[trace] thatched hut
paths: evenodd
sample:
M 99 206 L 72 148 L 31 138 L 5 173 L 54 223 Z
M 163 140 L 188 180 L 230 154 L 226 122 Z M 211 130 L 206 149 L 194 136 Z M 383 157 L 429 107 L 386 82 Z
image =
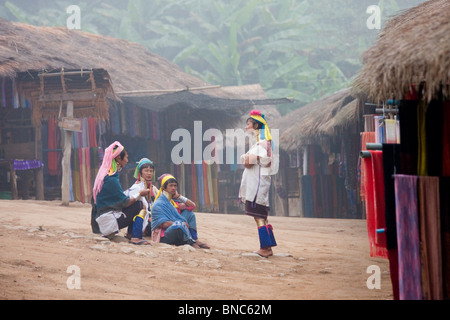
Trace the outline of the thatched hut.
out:
M 446 0 L 429 0 L 400 14 L 389 21 L 373 47 L 363 54 L 364 65 L 355 82 L 354 88 L 356 93 L 365 95 L 378 104 L 394 99 L 398 100 L 397 115 L 400 131 L 399 143 L 383 143 L 380 150 L 373 150 L 361 160 L 373 166 L 374 177 L 366 180 L 367 190 L 372 188 L 377 196 L 377 204 L 380 209 L 373 208 L 372 224 L 368 218 L 369 241 L 372 247 L 390 261 L 391 280 L 395 299 L 450 299 L 450 204 L 448 200 L 450 189 L 450 94 L 449 86 L 450 74 L 450 2 Z M 369 160 L 379 156 L 381 152 L 383 161 L 381 165 Z M 382 231 L 377 234 L 375 229 Z
M 59 27 L 40 27 L 19 23 L 12 23 L 0 18 L 0 77 L 3 84 L 0 128 L 2 132 L 0 144 L 1 158 L 37 159 L 45 164 L 39 183 L 45 175 L 46 198 L 59 197 L 61 185 L 61 163 L 63 142 L 72 140 L 71 167 L 71 199 L 88 202 L 92 181 L 102 155 L 100 150 L 115 140 L 121 141 L 130 152 L 130 173 L 135 161 L 146 155 L 157 163 L 157 172 L 172 170 L 170 152 L 172 145 L 170 133 L 177 127 L 192 129 L 194 120 L 202 121 L 213 127 L 230 126 L 255 104 L 285 103 L 287 99 L 279 99 L 258 101 L 242 98 L 185 73 L 178 67 L 165 59 L 150 52 L 141 45 L 114 38 L 101 36 Z M 73 113 L 69 116 L 79 120 L 78 129 L 82 132 L 75 132 L 70 140 L 58 127 L 58 121 L 67 115 L 67 101 L 73 102 Z M 26 152 L 19 153 L 19 139 L 25 139 L 29 145 Z M 124 185 L 133 182 L 124 175 Z M 23 138 L 24 126 L 30 132 Z M 44 198 L 43 191 L 37 198 Z
M 387 22 L 385 28 L 381 31 L 375 45 L 362 54 L 363 66 L 354 83 L 354 93 L 363 93 L 376 102 L 380 103 L 389 99 L 404 99 L 413 86 L 417 86 L 422 82 L 426 82 L 426 96 L 429 102 L 436 93 L 442 88 L 443 96 L 450 97 L 448 82 L 450 78 L 450 4 L 449 0 L 429 0 L 396 16 Z
M 313 102 L 290 113 L 279 119 L 273 124 L 275 128 L 280 128 L 280 171 L 275 180 L 277 185 L 278 197 L 282 202 L 281 210 L 292 216 L 338 218 L 354 218 L 361 217 L 360 210 L 357 200 L 357 172 L 359 149 L 360 101 L 351 95 L 351 89 L 344 89 Z

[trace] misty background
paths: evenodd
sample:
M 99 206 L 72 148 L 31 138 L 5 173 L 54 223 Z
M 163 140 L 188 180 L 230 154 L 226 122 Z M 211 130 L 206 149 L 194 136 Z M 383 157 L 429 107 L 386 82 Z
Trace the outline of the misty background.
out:
M 196 76 L 213 85 L 240 85 L 260 83 L 270 98 L 294 97 L 296 104 L 278 106 L 280 113 L 285 114 L 293 109 L 349 86 L 361 67 L 361 54 L 371 46 L 389 18 L 424 1 L 414 0 L 199 0 L 102 0 L 77 1 L 21 0 L 8 1 L 0 0 L 0 17 L 8 20 L 43 26 L 67 26 L 67 20 L 71 14 L 65 10 L 72 4 L 81 8 L 81 31 L 124 39 L 142 44 L 152 52 L 166 58 L 181 67 L 185 72 Z M 380 7 L 381 29 L 370 29 L 367 24 L 372 14 L 367 12 L 367 8 L 373 5 Z

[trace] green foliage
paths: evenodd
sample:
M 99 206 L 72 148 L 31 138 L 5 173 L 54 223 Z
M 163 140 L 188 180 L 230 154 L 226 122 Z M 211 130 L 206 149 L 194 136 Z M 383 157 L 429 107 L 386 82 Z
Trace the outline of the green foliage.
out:
M 296 98 L 297 104 L 278 106 L 283 113 L 343 88 L 348 87 L 361 66 L 360 54 L 372 44 L 379 30 L 368 30 L 366 23 L 368 16 L 366 9 L 369 5 L 378 4 L 382 11 L 383 23 L 398 10 L 417 5 L 421 0 L 359 0 L 146 0 L 106 0 L 76 1 L 16 0 L 0 2 L 0 16 L 10 20 L 25 22 L 37 25 L 64 26 L 68 15 L 65 8 L 76 3 L 81 9 L 82 29 L 89 32 L 122 38 L 143 44 L 150 50 L 176 63 L 186 71 L 212 84 L 233 85 L 260 83 L 270 97 L 290 96 Z

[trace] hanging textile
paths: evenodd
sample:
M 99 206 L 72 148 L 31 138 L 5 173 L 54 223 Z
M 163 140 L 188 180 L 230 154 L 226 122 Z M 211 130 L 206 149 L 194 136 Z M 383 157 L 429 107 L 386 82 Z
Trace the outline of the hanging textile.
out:
M 92 171 L 94 171 L 91 166 L 90 155 L 90 148 L 88 147 L 83 149 L 85 162 L 86 170 L 86 179 L 85 183 L 86 187 L 85 196 L 85 203 L 91 203 L 93 185 L 91 183 L 92 175 Z
M 396 220 L 397 232 L 398 257 L 399 277 L 399 296 L 401 300 L 422 300 L 422 295 L 421 258 L 420 253 L 419 224 L 417 190 L 417 176 L 399 175 L 395 175 Z
M 218 166 L 216 162 L 214 162 L 211 166 L 212 181 L 214 198 L 214 210 L 215 212 L 219 212 L 220 211 L 219 204 L 218 183 Z
M 367 151 L 366 143 L 375 143 L 375 132 L 362 132 L 361 137 L 362 142 L 361 143 L 361 150 L 363 151 Z M 363 166 L 361 166 L 360 173 L 360 192 L 361 200 L 364 201 L 365 187 L 365 170 Z
M 427 160 L 426 125 L 426 110 L 427 106 L 425 101 L 421 100 L 419 103 L 417 112 L 418 144 L 418 148 L 417 152 L 418 154 L 418 161 L 417 174 L 420 176 L 424 176 L 428 175 L 427 170 Z
M 442 256 L 440 214 L 440 206 L 439 177 L 420 177 L 418 190 L 420 209 L 420 230 L 422 245 L 423 267 L 423 295 L 425 299 L 432 300 L 443 300 Z
M 384 181 L 383 166 L 383 155 L 382 151 L 374 150 L 376 151 L 370 151 L 371 155 L 373 173 L 373 177 L 374 203 L 375 227 L 376 232 L 378 230 L 375 234 L 375 242 L 378 247 L 385 249 L 386 247 L 386 236 L 385 229 L 386 231 L 385 214 L 385 201 L 384 186 L 383 179 Z M 387 250 L 382 250 L 382 253 L 379 253 L 385 258 L 387 258 Z
M 196 168 L 197 179 L 198 183 L 198 197 L 201 209 L 204 210 L 205 206 L 204 184 L 203 173 L 203 167 L 201 163 L 199 164 L 195 164 Z
M 48 139 L 47 146 L 48 150 L 53 150 L 47 152 L 47 158 L 48 158 L 47 162 L 48 174 L 51 175 L 57 175 L 58 173 L 58 156 L 56 151 L 57 147 L 57 123 L 55 118 L 52 118 L 48 120 Z
M 450 178 L 445 177 L 440 179 L 440 185 L 439 187 L 441 196 L 440 199 L 441 226 L 442 233 L 442 243 L 443 277 L 443 281 L 444 299 L 449 300 L 450 298 L 450 197 L 445 195 L 450 195 Z
M 450 101 L 445 101 L 443 104 L 443 123 L 442 146 L 442 175 L 450 178 Z
M 376 186 L 380 184 L 381 181 L 376 181 L 379 177 L 379 169 L 375 170 L 377 175 L 374 175 L 373 163 L 372 162 L 372 157 L 368 158 L 362 158 L 362 165 L 366 171 L 365 188 L 365 201 L 366 215 L 368 238 L 369 238 L 370 254 L 371 257 L 376 257 L 387 258 L 387 250 L 384 243 L 383 243 L 377 239 L 377 225 L 381 225 L 381 222 L 377 224 L 377 217 L 378 207 L 375 206 L 375 192 L 377 192 L 377 196 L 380 197 L 378 189 L 375 189 Z M 383 213 L 384 216 L 384 210 Z
M 83 204 L 85 201 L 85 192 L 86 188 L 85 181 L 86 178 L 85 173 L 85 164 L 83 160 L 82 149 L 83 148 L 76 149 L 77 151 L 78 158 L 79 164 L 79 171 L 80 191 L 80 200 Z
M 378 143 L 384 143 L 385 141 L 385 121 L 384 116 L 374 116 L 375 136 L 375 142 Z
M 385 119 L 385 128 L 386 134 L 385 139 L 385 143 L 391 144 L 392 143 L 397 143 L 397 125 L 398 121 L 394 119 Z
M 80 191 L 81 187 L 80 180 L 80 172 L 79 159 L 78 150 L 76 149 L 72 149 L 71 154 L 72 175 L 73 195 L 74 201 L 81 201 L 81 196 Z
M 88 147 L 97 147 L 97 143 L 96 126 L 96 119 L 94 118 L 89 118 L 87 119 L 88 123 L 88 130 L 89 138 Z
M 209 211 L 210 205 L 209 187 L 208 180 L 208 166 L 204 160 L 202 163 L 203 181 L 203 187 L 205 208 Z
M 374 115 L 372 114 L 368 114 L 363 116 L 364 118 L 364 131 L 367 132 L 375 132 L 374 119 Z
M 191 167 L 191 174 L 192 192 L 192 197 L 191 199 L 195 202 L 199 201 L 198 200 L 198 188 L 197 184 L 198 184 L 197 180 L 196 171 L 196 166 L 193 162 L 190 167 Z

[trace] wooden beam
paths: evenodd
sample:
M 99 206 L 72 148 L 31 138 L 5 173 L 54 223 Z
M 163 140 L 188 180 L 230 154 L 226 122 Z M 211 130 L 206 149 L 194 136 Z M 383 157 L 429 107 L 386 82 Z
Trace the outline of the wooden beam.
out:
M 62 182 L 61 186 L 62 194 L 62 206 L 69 206 L 70 196 L 70 176 L 71 172 L 70 163 L 72 144 L 72 131 L 65 130 L 65 140 L 62 163 Z M 73 101 L 67 101 L 67 112 L 66 114 L 68 118 L 73 118 Z
M 90 91 L 87 91 L 83 92 L 70 93 L 52 94 L 48 94 L 40 95 L 39 100 L 39 101 L 44 102 L 50 102 L 71 101 L 86 101 L 93 100 L 97 97 L 97 93 L 95 92 Z
M 18 200 L 18 191 L 16 175 L 13 163 L 13 161 L 11 161 L 10 164 L 10 172 L 11 186 L 12 196 L 13 200 Z

